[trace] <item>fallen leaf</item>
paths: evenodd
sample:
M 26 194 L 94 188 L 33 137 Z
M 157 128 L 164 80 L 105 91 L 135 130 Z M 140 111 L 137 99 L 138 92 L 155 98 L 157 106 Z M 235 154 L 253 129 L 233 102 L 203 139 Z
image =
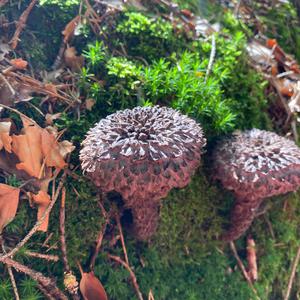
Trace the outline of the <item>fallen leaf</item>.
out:
M 16 154 L 20 161 L 21 162 L 16 165 L 17 169 L 26 171 L 31 176 L 38 178 L 41 176 L 42 160 L 43 158 L 41 146 L 41 129 L 34 122 L 29 120 L 25 118 L 22 118 L 24 129 L 23 127 L 24 134 L 20 135 L 12 135 L 12 151 Z
M 95 105 L 96 101 L 94 99 L 90 98 L 88 98 L 87 100 L 86 98 L 85 105 L 87 110 L 91 111 L 93 106 Z
M 38 194 L 29 193 L 33 203 L 37 205 L 38 209 L 38 213 L 37 218 L 39 221 L 40 219 L 44 213 L 50 203 L 51 202 L 50 197 L 45 191 L 42 190 L 38 192 Z M 49 215 L 47 215 L 45 219 L 40 226 L 38 230 L 41 231 L 46 232 L 48 228 L 49 219 Z
M 44 129 L 41 134 L 41 145 L 45 163 L 47 167 L 53 167 L 61 169 L 65 167 L 66 166 L 66 162 L 64 160 L 63 156 L 61 155 L 59 145 L 54 135 L 49 133 L 46 129 Z
M 64 53 L 64 59 L 66 66 L 70 68 L 73 71 L 78 71 L 83 67 L 84 63 L 84 57 L 82 56 L 77 56 L 77 53 L 75 48 L 74 47 L 70 47 L 66 49 Z
M 266 46 L 269 48 L 273 48 L 273 47 L 278 45 L 278 44 L 276 40 L 277 39 L 268 39 L 266 42 Z
M 80 283 L 80 290 L 84 300 L 106 300 L 108 299 L 105 291 L 101 283 L 96 277 L 93 272 L 89 272 L 91 273 L 82 273 L 82 277 Z
M 47 113 L 45 117 L 46 121 L 46 124 L 49 125 L 53 125 L 53 121 L 59 118 L 60 118 L 61 114 L 62 113 L 51 114 Z
M 20 189 L 4 184 L 0 184 L 0 233 L 1 233 L 4 227 L 10 222 L 14 219 L 18 206 Z
M 11 126 L 11 122 L 0 122 L 0 150 L 4 147 L 5 150 L 10 153 L 12 152 L 12 137 L 9 135 Z
M 79 23 L 80 21 L 80 17 L 79 15 L 74 18 L 67 24 L 65 28 L 62 32 L 62 33 L 64 36 L 64 42 L 65 44 L 69 42 L 69 40 L 73 37 L 75 29 Z
M 72 143 L 66 140 L 65 140 L 59 143 L 59 150 L 62 157 L 64 158 L 76 148 Z
M 10 61 L 11 65 L 17 69 L 18 69 L 22 70 L 27 68 L 28 62 L 26 61 L 21 58 L 16 58 L 18 59 L 11 59 Z

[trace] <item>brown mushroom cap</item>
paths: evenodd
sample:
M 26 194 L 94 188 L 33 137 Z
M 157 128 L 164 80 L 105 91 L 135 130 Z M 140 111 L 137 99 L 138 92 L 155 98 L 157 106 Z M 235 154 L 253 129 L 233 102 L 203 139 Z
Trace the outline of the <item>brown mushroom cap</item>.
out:
M 232 137 L 225 139 L 219 143 L 212 154 L 213 170 L 212 174 L 214 179 L 219 180 L 226 189 L 233 190 L 237 198 L 236 205 L 233 211 L 232 218 L 232 225 L 239 234 L 250 225 L 261 202 L 265 198 L 297 190 L 300 185 L 300 149 L 294 142 L 275 133 L 257 129 L 254 129 L 234 134 Z M 236 228 L 240 226 L 240 231 Z M 235 234 L 231 233 L 231 238 Z
M 191 176 L 200 163 L 201 150 L 206 142 L 201 128 L 195 121 L 173 109 L 155 106 L 156 107 L 138 107 L 117 112 L 103 119 L 93 128 L 89 131 L 86 138 L 83 142 L 83 147 L 80 153 L 80 158 L 82 162 L 82 168 L 98 187 L 105 192 L 115 191 L 121 194 L 127 208 L 133 208 L 133 217 L 137 220 L 146 218 L 138 218 L 138 211 L 142 211 L 142 207 L 153 207 L 154 202 L 158 208 L 159 199 L 167 196 L 169 190 L 175 187 L 181 188 L 187 185 Z

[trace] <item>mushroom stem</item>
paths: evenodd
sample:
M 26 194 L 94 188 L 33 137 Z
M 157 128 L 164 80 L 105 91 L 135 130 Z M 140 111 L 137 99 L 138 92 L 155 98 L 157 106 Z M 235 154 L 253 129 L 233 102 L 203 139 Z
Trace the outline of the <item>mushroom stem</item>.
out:
M 135 206 L 132 207 L 133 222 L 132 229 L 133 235 L 139 240 L 146 241 L 155 233 L 158 226 L 159 216 L 159 204 L 152 199 L 148 200 L 149 199 L 141 201 L 135 203 L 141 203 L 141 205 Z
M 227 241 L 233 241 L 237 239 L 249 228 L 253 221 L 257 213 L 257 211 L 261 204 L 263 199 L 259 199 L 251 197 L 245 197 L 243 198 L 237 198 L 233 209 L 231 213 L 231 226 L 227 232 L 222 235 L 222 240 Z

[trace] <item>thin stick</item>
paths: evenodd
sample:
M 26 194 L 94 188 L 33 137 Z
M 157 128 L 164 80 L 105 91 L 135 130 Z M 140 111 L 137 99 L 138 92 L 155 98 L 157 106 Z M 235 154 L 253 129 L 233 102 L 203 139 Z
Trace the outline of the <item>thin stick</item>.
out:
M 90 269 L 93 270 L 94 270 L 95 262 L 100 250 L 105 232 L 106 230 L 106 228 L 109 222 L 109 218 L 108 214 L 105 209 L 102 203 L 102 196 L 100 195 L 99 203 L 101 210 L 103 217 L 104 215 L 105 221 L 98 235 L 96 246 L 92 257 L 90 263 Z
M 60 222 L 60 239 L 61 245 L 62 259 L 64 267 L 64 271 L 66 272 L 70 272 L 70 269 L 69 264 L 67 258 L 66 242 L 65 235 L 65 204 L 66 194 L 66 190 L 63 186 L 62 191 L 61 199 L 60 214 L 59 220 Z
M 15 261 L 8 257 L 7 257 L 1 261 L 4 263 L 8 266 L 12 267 L 18 271 L 23 273 L 27 275 L 37 282 L 42 285 L 42 287 L 56 299 L 59 300 L 68 300 L 68 298 L 64 295 L 62 291 L 58 289 L 56 285 L 53 281 L 53 280 L 47 277 L 46 277 L 41 273 L 31 269 L 26 266 L 21 264 L 21 263 Z
M 289 280 L 287 290 L 285 295 L 284 300 L 288 300 L 290 296 L 290 294 L 294 280 L 296 272 L 296 269 L 299 263 L 300 257 L 300 247 L 299 245 L 297 252 L 294 262 L 293 261 L 292 269 Z
M 120 221 L 120 217 L 118 213 L 116 215 L 116 220 L 118 228 L 120 235 L 123 251 L 124 253 L 125 261 L 129 266 L 129 262 L 126 248 L 123 234 L 122 227 Z
M 19 41 L 19 37 L 22 31 L 25 26 L 29 15 L 31 11 L 37 2 L 37 0 L 32 0 L 32 1 L 29 5 L 24 11 L 21 15 L 18 22 L 17 23 L 17 27 L 15 32 L 14 35 L 9 43 L 10 44 L 11 44 L 12 49 L 15 49 L 17 46 Z
M 134 273 L 128 264 L 120 258 L 120 257 L 109 254 L 108 253 L 108 257 L 113 260 L 121 264 L 122 265 L 129 271 L 131 279 L 135 289 L 137 296 L 139 300 L 143 300 L 143 297 L 138 284 L 137 281 L 137 279 Z
M 234 242 L 230 242 L 230 247 L 237 262 L 244 276 L 250 287 L 258 299 L 260 300 L 260 299 L 257 292 L 252 283 L 250 278 L 249 277 L 245 267 L 243 263 L 239 257 L 235 246 Z
M 215 36 L 216 35 L 212 34 L 211 50 L 208 66 L 206 72 L 205 78 L 205 82 L 206 82 L 208 78 L 212 68 L 214 60 L 216 53 L 216 47 Z
M 8 271 L 12 285 L 15 297 L 15 300 L 20 300 L 20 299 L 16 283 L 13 273 L 12 269 L 9 265 L 8 267 L 7 265 Z
M 15 297 L 15 300 L 20 300 L 20 299 L 16 283 L 13 272 L 11 266 L 7 266 L 8 271 L 12 285 Z M 6 253 L 3 243 L 2 245 L 2 250 L 5 254 Z
M 38 253 L 36 252 L 27 251 L 26 250 L 25 255 L 35 258 L 43 259 L 49 261 L 58 262 L 59 260 L 59 256 L 55 255 L 50 255 Z
M 12 95 L 15 95 L 16 93 L 15 91 L 9 82 L 5 77 L 5 75 L 4 77 L 1 73 L 0 75 L 1 79 L 2 79 L 9 89 Z
M 18 252 L 20 248 L 24 246 L 26 243 L 39 228 L 47 216 L 48 216 L 57 200 L 61 190 L 63 187 L 66 177 L 66 172 L 65 170 L 61 178 L 57 189 L 53 199 L 41 217 L 36 223 L 26 236 L 16 245 L 16 247 L 6 254 L 1 256 L 0 257 L 0 261 L 4 261 L 6 258 L 11 257 L 17 252 Z

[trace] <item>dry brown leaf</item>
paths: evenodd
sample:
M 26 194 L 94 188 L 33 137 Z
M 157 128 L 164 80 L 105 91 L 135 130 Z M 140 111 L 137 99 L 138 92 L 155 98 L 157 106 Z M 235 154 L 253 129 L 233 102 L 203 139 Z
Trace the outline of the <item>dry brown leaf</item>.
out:
M 104 288 L 101 283 L 94 274 L 95 273 L 91 272 L 89 273 L 82 273 L 82 277 L 80 283 L 80 290 L 84 300 L 106 300 L 108 299 L 105 291 Z
M 10 222 L 14 219 L 18 206 L 20 189 L 12 187 L 8 185 L 4 184 L 0 184 L 0 233 L 1 233 L 4 227 Z
M 45 117 L 46 121 L 46 124 L 49 125 L 53 125 L 53 121 L 59 118 L 60 118 L 61 114 L 62 113 L 51 114 L 47 113 Z
M 64 59 L 66 66 L 70 68 L 73 71 L 78 71 L 83 67 L 84 63 L 84 57 L 82 56 L 77 56 L 77 53 L 75 48 L 74 47 L 70 47 L 66 49 L 64 53 Z
M 37 205 L 38 209 L 38 213 L 37 217 L 38 221 L 40 219 L 50 203 L 51 202 L 50 197 L 45 191 L 42 190 L 37 194 L 30 193 L 30 197 L 31 197 L 33 203 Z M 48 215 L 40 226 L 38 230 L 41 231 L 46 232 L 48 228 L 49 219 L 49 215 Z
M 75 30 L 80 21 L 80 17 L 79 15 L 74 18 L 67 24 L 65 28 L 62 32 L 62 33 L 64 36 L 64 42 L 65 44 L 69 42 L 69 40 L 73 37 L 74 33 Z
M 59 143 L 59 150 L 62 157 L 64 158 L 75 149 L 75 146 L 70 142 L 66 140 L 65 140 Z
M 22 70 L 27 68 L 28 62 L 24 60 L 21 58 L 17 58 L 15 59 L 11 59 L 10 61 L 11 65 L 17 69 L 18 69 Z
M 22 118 L 24 129 L 23 128 L 24 134 L 20 135 L 12 135 L 12 151 L 16 154 L 20 161 L 21 162 L 16 165 L 17 169 L 26 171 L 31 176 L 38 178 L 41 176 L 42 160 L 43 156 L 41 146 L 41 129 L 34 122 L 29 120 L 25 118 Z
M 5 150 L 10 153 L 12 152 L 12 137 L 9 135 L 11 126 L 11 122 L 0 122 L 0 150 L 4 147 Z
M 60 152 L 60 148 L 58 143 L 54 135 L 50 133 L 45 129 L 44 129 L 41 134 L 41 143 L 42 151 L 44 158 L 46 166 L 51 167 L 53 167 L 61 169 L 65 167 L 66 166 L 66 162 L 65 162 L 63 157 Z
M 86 98 L 85 105 L 87 110 L 91 111 L 93 106 L 95 105 L 96 101 L 94 99 L 90 98 L 88 98 L 87 100 Z

